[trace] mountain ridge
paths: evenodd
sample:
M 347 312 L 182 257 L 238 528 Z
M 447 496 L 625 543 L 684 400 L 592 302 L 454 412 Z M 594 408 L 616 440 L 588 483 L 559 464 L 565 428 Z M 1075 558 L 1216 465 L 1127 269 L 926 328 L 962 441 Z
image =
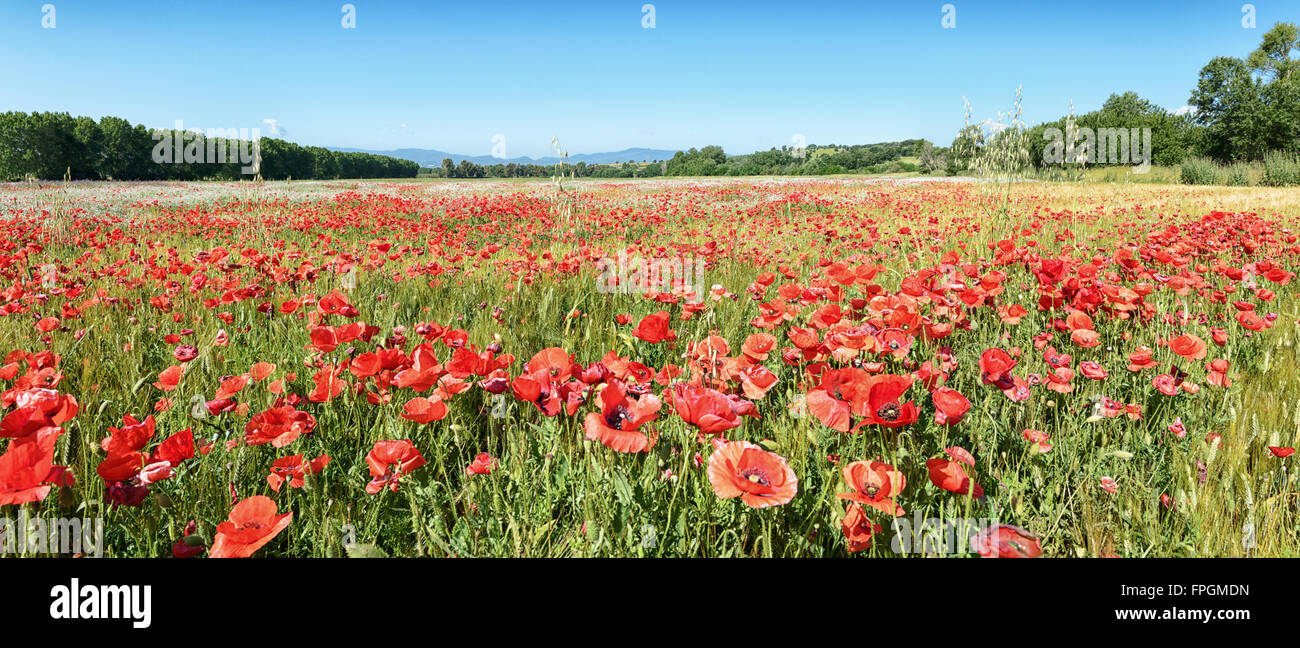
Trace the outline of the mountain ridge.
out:
M 439 167 L 444 158 L 449 158 L 457 165 L 464 160 L 481 165 L 507 164 L 511 163 L 520 164 L 553 165 L 562 161 L 558 156 L 500 158 L 488 155 L 476 156 L 450 153 L 434 149 L 406 148 L 387 150 L 380 150 L 340 147 L 324 147 L 330 150 L 344 152 L 362 152 L 409 160 L 426 167 Z M 630 161 L 639 162 L 666 161 L 678 151 L 636 147 L 619 151 L 577 154 L 570 154 L 567 161 L 571 164 L 585 162 L 589 164 L 612 164 Z

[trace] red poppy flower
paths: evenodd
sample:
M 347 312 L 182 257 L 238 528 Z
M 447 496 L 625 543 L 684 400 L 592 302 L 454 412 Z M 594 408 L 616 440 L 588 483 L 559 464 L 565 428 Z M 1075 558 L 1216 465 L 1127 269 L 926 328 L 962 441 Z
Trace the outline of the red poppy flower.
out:
M 1071 332 L 1071 341 L 1077 345 L 1084 348 L 1092 348 L 1100 345 L 1100 334 L 1093 330 L 1085 329 L 1076 329 Z
M 1173 376 L 1166 374 L 1161 374 L 1152 379 L 1152 384 L 1158 391 L 1167 396 L 1174 396 L 1178 394 L 1180 390 L 1179 385 Z
M 761 399 L 778 383 L 778 377 L 763 365 L 755 365 L 741 370 L 739 377 L 742 388 L 746 396 L 752 399 Z
M 702 434 L 720 434 L 741 424 L 740 416 L 733 408 L 732 402 L 723 393 L 700 386 L 686 383 L 678 383 L 673 386 L 671 393 L 672 404 L 678 415 L 688 424 L 697 427 Z
M 97 474 L 107 483 L 131 480 L 138 476 L 145 466 L 149 455 L 139 452 L 123 452 L 121 453 L 109 453 L 106 458 L 97 465 Z
M 511 384 L 512 391 L 519 400 L 531 403 L 537 410 L 549 417 L 558 415 L 564 403 L 559 392 L 559 386 L 553 381 L 549 372 L 545 367 L 530 374 L 524 374 L 514 379 Z
M 308 394 L 308 400 L 319 403 L 328 402 L 342 393 L 348 385 L 338 377 L 338 370 L 328 364 L 313 375 L 314 389 Z M 343 362 L 339 368 L 346 367 L 347 363 Z
M 959 446 L 953 446 L 945 449 L 945 451 L 953 460 L 967 465 L 974 466 L 976 462 L 972 454 L 965 449 Z
M 1037 452 L 1044 454 L 1050 451 L 1054 447 L 1049 442 L 1051 436 L 1042 431 L 1034 429 L 1023 429 L 1022 434 L 1024 439 L 1033 445 Z
M 1020 527 L 1009 525 L 993 525 L 971 536 L 971 548 L 982 557 L 989 558 L 1034 558 L 1042 555 L 1041 541 L 1036 535 Z
M 225 413 L 233 411 L 239 406 L 235 400 L 228 398 L 206 401 L 205 406 L 209 414 L 213 416 L 218 416 Z
M 1191 334 L 1183 334 L 1169 341 L 1169 347 L 1172 351 L 1188 360 L 1198 360 L 1202 359 L 1206 356 L 1207 346 L 1205 342 L 1198 336 Z
M 970 401 L 958 391 L 945 387 L 941 387 L 932 392 L 932 401 L 936 408 L 934 420 L 936 424 L 945 425 L 954 425 L 960 422 L 971 407 Z
M 649 343 L 656 343 L 677 338 L 674 330 L 669 329 L 669 313 L 665 311 L 660 311 L 642 319 L 632 331 L 632 335 Z
M 19 438 L 28 436 L 48 427 L 58 427 L 76 414 L 78 407 L 76 400 L 69 396 L 61 395 L 51 389 L 35 388 L 20 392 L 15 401 L 16 408 L 4 416 L 0 423 L 0 438 Z
M 19 505 L 43 500 L 51 489 L 50 482 L 63 473 L 63 467 L 52 465 L 56 441 L 63 430 L 56 428 L 46 428 L 37 432 L 12 441 L 4 453 L 0 455 L 0 505 Z
M 807 392 L 806 399 L 808 410 L 820 421 L 829 428 L 842 432 L 849 432 L 851 425 L 851 414 L 856 411 L 861 412 L 865 410 L 867 393 L 871 383 L 871 375 L 862 369 L 850 367 L 827 371 L 822 374 L 819 386 Z
M 1080 363 L 1080 372 L 1087 378 L 1095 380 L 1104 380 L 1108 375 L 1102 365 L 1095 361 L 1084 361 Z
M 367 493 L 373 495 L 388 487 L 393 492 L 397 492 L 399 480 L 427 462 L 410 440 L 377 441 L 372 450 L 367 454 L 366 459 L 372 478 L 365 489 Z
M 173 355 L 178 362 L 185 363 L 189 362 L 196 358 L 198 354 L 198 348 L 192 345 L 180 345 L 174 350 Z
M 629 398 L 621 382 L 615 379 L 600 392 L 601 412 L 589 412 L 584 419 L 585 437 L 589 440 L 598 440 L 607 447 L 619 452 L 640 452 L 652 446 L 653 440 L 639 429 L 643 424 L 656 419 L 662 403 L 654 394 L 645 394 L 635 399 Z
M 227 520 L 218 525 L 213 546 L 209 555 L 213 558 L 247 558 L 268 543 L 287 527 L 293 518 L 293 512 L 277 515 L 277 507 L 274 501 L 265 496 L 257 495 L 242 500 L 233 507 Z
M 861 504 L 851 503 L 841 523 L 841 528 L 844 535 L 849 553 L 855 553 L 870 548 L 871 540 L 874 535 L 883 531 L 883 527 L 879 524 L 872 522 L 866 515 Z
M 1261 331 L 1269 327 L 1269 322 L 1252 311 L 1238 312 L 1235 318 L 1241 326 L 1252 331 Z
M 741 351 L 747 357 L 755 362 L 761 362 L 767 359 L 768 355 L 775 346 L 777 339 L 769 333 L 758 333 L 749 335 L 742 345 Z
M 1159 362 L 1155 360 L 1153 356 L 1154 352 L 1151 348 L 1144 346 L 1140 346 L 1132 353 L 1128 357 L 1130 363 L 1128 369 L 1133 372 L 1160 367 Z
M 715 493 L 721 499 L 740 497 L 744 503 L 754 508 L 761 508 L 788 503 L 796 495 L 798 481 L 794 472 L 782 457 L 746 441 L 729 442 L 717 440 L 708 461 L 708 477 Z
M 151 463 L 164 462 L 174 467 L 179 465 L 184 461 L 193 457 L 195 453 L 194 437 L 191 429 L 187 428 L 172 435 L 166 439 L 155 448 L 150 459 Z
M 163 461 L 148 464 L 143 467 L 135 478 L 141 485 L 147 485 L 166 480 L 171 478 L 175 474 L 172 466 L 169 462 Z
M 40 406 L 30 405 L 23 407 L 19 407 L 5 415 L 4 420 L 0 420 L 0 439 L 21 439 L 45 428 L 58 426 L 53 419 Z
M 409 367 L 398 372 L 395 376 L 395 385 L 402 388 L 411 388 L 418 392 L 422 393 L 431 389 L 445 372 L 444 368 L 439 364 L 432 348 L 427 344 L 420 344 L 411 351 L 411 363 Z
M 983 352 L 979 360 L 979 365 L 981 372 L 981 378 L 984 384 L 1001 385 L 1009 381 L 1009 372 L 1017 366 L 1018 361 L 1005 351 L 999 348 L 990 348 Z
M 938 458 L 934 458 L 927 461 L 926 465 L 932 483 L 940 488 L 956 494 L 969 494 L 975 498 L 983 497 L 984 493 L 982 488 L 968 477 L 960 462 Z
M 423 424 L 443 419 L 448 413 L 448 406 L 435 394 L 432 398 L 416 397 L 409 400 L 403 407 L 402 418 Z
M 143 421 L 139 421 L 129 414 L 123 417 L 124 424 L 122 428 L 109 428 L 110 436 L 101 441 L 101 448 L 110 455 L 129 453 L 142 450 L 155 433 L 155 421 L 153 416 L 149 416 Z
M 249 376 L 255 381 L 259 382 L 270 376 L 276 370 L 276 365 L 268 362 L 257 362 L 250 367 Z
M 270 408 L 253 416 L 245 426 L 245 442 L 249 445 L 259 445 L 270 443 L 277 448 L 282 448 L 294 442 L 299 436 L 313 433 L 317 421 L 310 413 L 297 410 L 291 405 L 282 405 Z
M 1206 381 L 1211 385 L 1222 388 L 1226 388 L 1231 386 L 1232 380 L 1228 377 L 1227 372 L 1230 368 L 1229 361 L 1219 358 L 1207 364 L 1208 373 Z
M 177 386 L 184 373 L 184 365 L 174 365 L 160 372 L 158 381 L 153 383 L 154 386 L 165 392 L 172 392 Z
M 901 402 L 901 397 L 909 388 L 912 382 L 910 377 L 891 374 L 885 374 L 873 377 L 867 392 L 865 414 L 866 418 L 855 427 L 854 431 L 863 424 L 872 423 L 891 428 L 909 425 L 918 420 L 918 410 L 912 401 Z
M 1295 452 L 1295 448 L 1291 447 L 1278 447 L 1270 446 L 1269 449 L 1274 456 L 1281 458 L 1285 458 L 1290 456 Z
M 899 516 L 904 514 L 903 508 L 894 502 L 893 498 L 900 494 L 906 485 L 906 479 L 902 472 L 888 464 L 876 461 L 856 461 L 842 467 L 842 476 L 853 492 L 836 494 L 839 498 L 853 501 L 876 509 L 888 515 Z
M 355 316 L 356 310 L 348 301 L 344 295 L 336 291 L 319 299 L 317 304 L 320 311 L 329 314 L 341 314 L 347 317 Z
M 305 484 L 306 475 L 320 473 L 332 459 L 324 454 L 308 461 L 302 453 L 277 459 L 272 465 L 271 472 L 267 478 L 268 483 L 272 490 L 279 492 L 283 484 L 287 482 L 291 488 L 302 488 Z
M 489 474 L 494 470 L 496 463 L 496 459 L 486 452 L 481 452 L 475 456 L 475 460 L 465 467 L 466 475 L 485 475 Z

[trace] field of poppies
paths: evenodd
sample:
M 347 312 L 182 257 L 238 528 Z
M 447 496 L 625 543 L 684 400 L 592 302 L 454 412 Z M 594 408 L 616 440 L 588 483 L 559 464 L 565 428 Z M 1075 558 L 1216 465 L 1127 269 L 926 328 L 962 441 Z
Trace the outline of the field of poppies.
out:
M 1300 379 L 1296 367 L 1300 197 L 1284 189 L 1105 184 L 935 182 L 752 178 L 739 180 L 507 182 L 80 183 L 0 185 L 0 518 L 102 518 L 104 555 L 133 557 L 432 556 L 897 556 L 1104 557 L 1300 555 L 1300 515 L 1292 453 L 1300 423 Z M 7 554 L 51 555 L 4 543 Z

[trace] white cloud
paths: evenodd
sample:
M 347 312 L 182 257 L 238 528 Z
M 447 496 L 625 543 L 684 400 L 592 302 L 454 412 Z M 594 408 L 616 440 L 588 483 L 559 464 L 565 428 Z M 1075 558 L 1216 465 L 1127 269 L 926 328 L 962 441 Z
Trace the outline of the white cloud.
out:
M 1195 114 L 1198 110 L 1193 106 L 1185 105 L 1171 112 L 1173 113 L 1171 114 L 1179 116 L 1190 114 Z
M 286 130 L 281 127 L 277 119 L 268 118 L 262 120 L 263 123 L 268 125 L 270 134 L 272 136 L 280 136 L 286 133 Z
M 981 127 L 996 132 L 1000 132 L 1009 126 L 1007 124 L 995 121 L 991 118 L 986 118 L 980 125 Z

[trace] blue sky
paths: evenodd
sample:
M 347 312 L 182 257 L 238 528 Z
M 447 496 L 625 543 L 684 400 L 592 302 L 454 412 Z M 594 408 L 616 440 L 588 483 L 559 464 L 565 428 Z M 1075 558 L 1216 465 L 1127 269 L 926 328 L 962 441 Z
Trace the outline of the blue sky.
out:
M 286 139 L 304 144 L 378 149 L 431 148 L 470 155 L 490 153 L 494 134 L 505 135 L 507 157 L 548 155 L 553 134 L 574 154 L 637 147 L 674 149 L 718 143 L 733 154 L 788 144 L 799 134 L 810 144 L 861 143 L 923 137 L 946 146 L 963 122 L 962 96 L 970 98 L 977 121 L 1010 109 L 1016 85 L 1023 85 L 1026 121 L 1049 121 L 1067 113 L 1071 99 L 1079 113 L 1096 109 L 1110 93 L 1132 90 L 1170 110 L 1185 105 L 1200 68 L 1216 55 L 1246 56 L 1275 21 L 1300 21 L 1300 2 L 1254 1 L 1257 29 L 1242 28 L 1242 2 L 985 2 L 954 0 L 956 29 L 942 28 L 944 2 L 809 2 L 654 0 L 654 29 L 643 28 L 643 0 L 553 1 L 354 0 L 356 28 L 343 29 L 343 2 L 310 0 L 190 2 L 76 0 L 0 0 L 0 110 L 57 111 L 94 116 L 114 115 L 152 127 L 261 128 L 266 136 L 274 119 Z M 41 28 L 45 4 L 54 4 L 54 29 Z

